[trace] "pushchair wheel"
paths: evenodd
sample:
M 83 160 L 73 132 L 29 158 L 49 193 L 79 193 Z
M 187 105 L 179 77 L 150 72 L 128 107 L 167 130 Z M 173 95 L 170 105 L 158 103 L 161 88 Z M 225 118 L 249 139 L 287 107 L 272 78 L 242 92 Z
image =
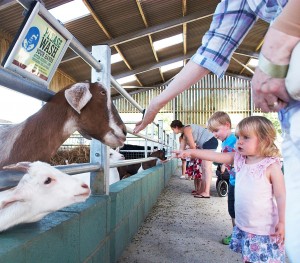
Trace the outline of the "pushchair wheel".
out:
M 226 180 L 222 179 L 218 179 L 216 183 L 216 187 L 218 195 L 221 197 L 226 197 L 228 193 L 228 182 Z

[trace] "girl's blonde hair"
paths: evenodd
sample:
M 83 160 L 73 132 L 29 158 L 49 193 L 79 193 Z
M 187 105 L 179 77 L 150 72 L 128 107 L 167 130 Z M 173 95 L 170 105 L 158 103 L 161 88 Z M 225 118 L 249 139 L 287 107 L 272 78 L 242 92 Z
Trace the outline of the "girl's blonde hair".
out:
M 221 111 L 217 111 L 212 115 L 211 116 L 208 120 L 207 125 L 208 129 L 212 132 L 218 130 L 220 125 L 225 125 L 228 123 L 230 126 L 231 129 L 231 120 L 229 116 L 226 112 Z
M 259 142 L 259 149 L 260 147 L 259 153 L 261 156 L 270 157 L 279 157 L 280 155 L 279 150 L 275 144 L 276 135 L 276 131 L 271 121 L 266 118 L 262 116 L 252 116 L 245 118 L 239 122 L 236 128 L 235 132 L 236 136 L 244 136 L 250 133 L 254 133 L 258 138 Z

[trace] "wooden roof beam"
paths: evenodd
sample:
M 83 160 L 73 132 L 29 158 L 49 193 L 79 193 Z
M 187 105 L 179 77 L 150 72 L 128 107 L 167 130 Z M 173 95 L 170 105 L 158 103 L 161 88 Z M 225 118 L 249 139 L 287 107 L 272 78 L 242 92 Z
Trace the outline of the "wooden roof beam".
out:
M 264 40 L 263 38 L 257 47 L 256 47 L 255 51 L 258 52 L 262 46 L 264 42 Z M 240 72 L 241 75 L 244 71 L 245 69 L 244 66 Z M 249 58 L 246 64 L 247 65 L 250 61 L 251 57 L 250 60 Z
M 91 14 L 95 21 L 104 33 L 109 40 L 113 39 L 112 38 L 112 37 L 108 31 L 106 29 L 104 25 L 98 17 L 94 10 L 88 1 L 89 0 L 82 0 L 85 5 Z M 117 45 L 113 45 L 122 58 L 127 67 L 131 70 L 132 70 L 132 68 L 121 51 Z
M 104 43 L 99 43 L 99 45 L 104 44 L 106 44 L 110 46 L 119 45 L 123 43 L 126 43 L 139 38 L 143 37 L 172 28 L 182 25 L 183 23 L 187 23 L 207 18 L 212 16 L 214 14 L 205 14 L 205 11 L 202 10 L 202 11 L 194 13 L 178 19 L 175 19 L 159 25 L 153 26 L 147 28 L 123 35 L 124 36 L 117 37 L 108 41 L 102 42 Z M 78 55 L 74 53 L 74 54 L 67 57 L 62 60 L 61 63 L 62 63 L 75 59 L 79 57 Z M 90 47 L 86 47 L 89 52 L 90 50 L 90 53 L 92 49 L 91 45 Z
M 176 56 L 169 59 L 164 60 L 157 63 L 150 63 L 142 66 L 131 71 L 124 72 L 117 75 L 112 76 L 117 79 L 124 77 L 126 77 L 133 74 L 137 74 L 145 72 L 162 67 L 162 66 L 177 62 L 182 60 L 189 59 L 194 55 L 195 51 L 189 51 L 191 52 L 187 52 L 187 54 L 180 56 Z M 247 56 L 245 53 L 244 55 L 249 57 L 250 55 L 251 57 L 255 54 L 252 52 L 251 52 L 243 50 L 243 52 L 247 53 Z M 241 50 L 236 50 L 235 54 L 241 54 Z
M 149 26 L 149 25 L 144 12 L 142 6 L 140 2 L 140 0 L 136 0 L 136 3 L 138 7 L 139 11 L 140 14 L 143 20 L 145 27 L 148 28 Z M 150 45 L 151 47 L 151 49 L 155 58 L 156 62 L 159 62 L 159 60 L 153 44 L 153 40 L 151 34 L 148 35 Z M 163 74 L 162 73 L 160 69 L 159 72 L 160 70 L 160 74 L 163 80 L 164 80 Z
M 16 1 L 12 0 L 0 0 L 0 11 L 10 7 L 11 6 L 17 3 Z

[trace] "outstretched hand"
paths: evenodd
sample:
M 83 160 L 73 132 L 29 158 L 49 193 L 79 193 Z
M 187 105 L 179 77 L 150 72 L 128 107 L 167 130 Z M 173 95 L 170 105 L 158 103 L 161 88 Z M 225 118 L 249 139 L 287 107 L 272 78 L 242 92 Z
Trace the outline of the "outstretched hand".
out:
M 152 123 L 154 120 L 156 116 L 156 115 L 159 111 L 159 108 L 157 111 L 154 107 L 150 107 L 149 105 L 149 107 L 146 111 L 144 116 L 142 120 L 136 123 L 136 125 L 133 131 L 135 134 L 146 128 L 148 124 Z
M 191 156 L 191 154 L 189 150 L 173 150 L 172 153 L 173 153 L 173 157 L 176 158 L 184 159 L 192 157 Z
M 144 119 L 136 123 L 136 125 L 133 131 L 134 134 L 136 134 L 140 132 L 141 131 L 146 128 L 149 123 L 146 123 L 144 120 Z

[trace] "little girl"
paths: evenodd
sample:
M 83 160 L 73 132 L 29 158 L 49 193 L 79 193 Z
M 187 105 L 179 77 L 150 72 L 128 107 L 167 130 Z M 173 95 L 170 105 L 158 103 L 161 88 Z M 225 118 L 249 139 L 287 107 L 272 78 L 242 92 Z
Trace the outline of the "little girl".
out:
M 244 119 L 239 123 L 236 129 L 237 142 L 236 147 L 236 152 L 217 153 L 209 150 L 198 150 L 174 151 L 177 158 L 187 158 L 185 157 L 198 158 L 228 164 L 234 164 L 236 171 L 235 202 L 236 225 L 233 229 L 232 239 L 229 247 L 234 251 L 242 254 L 243 262 L 250 263 L 258 263 L 262 262 L 271 263 L 278 263 L 285 262 L 284 238 L 285 234 L 284 230 L 285 226 L 285 186 L 279 156 L 279 151 L 274 143 L 276 136 L 276 132 L 272 124 L 267 118 L 259 116 L 252 116 Z

